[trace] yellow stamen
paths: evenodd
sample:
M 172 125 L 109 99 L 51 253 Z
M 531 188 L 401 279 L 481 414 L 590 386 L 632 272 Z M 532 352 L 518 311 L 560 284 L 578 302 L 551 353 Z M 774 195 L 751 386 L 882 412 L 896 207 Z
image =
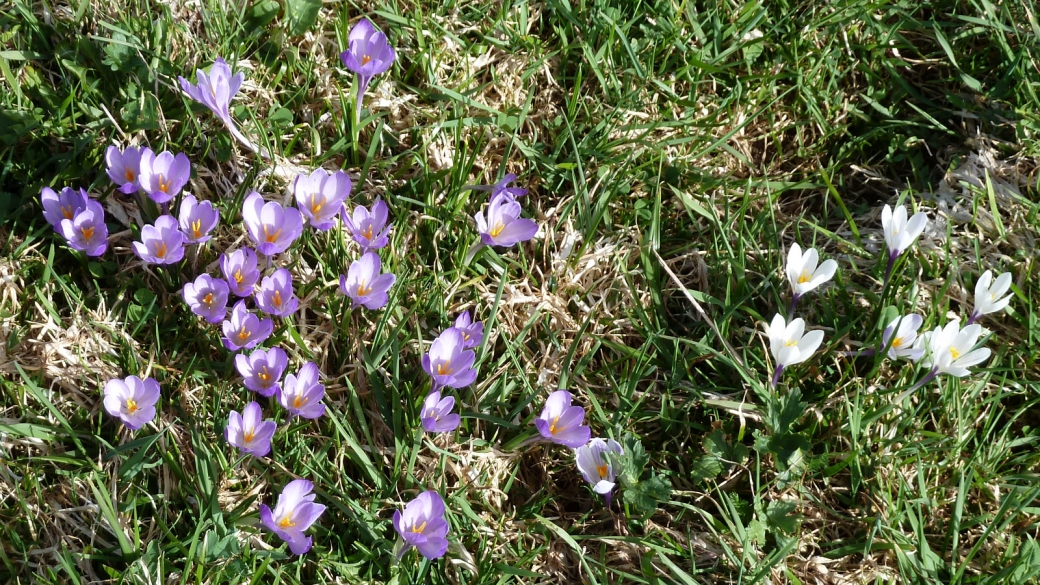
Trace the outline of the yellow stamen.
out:
M 136 401 L 131 398 L 126 398 L 126 409 L 129 414 L 134 414 L 138 409 L 138 405 L 137 407 Z
M 252 442 L 255 436 L 255 429 L 251 428 L 243 434 L 243 440 L 247 443 Z
M 901 346 L 903 341 L 903 337 L 898 337 L 893 340 L 892 344 L 892 348 L 897 348 Z
M 558 432 L 562 432 L 564 430 L 564 426 L 557 429 L 557 426 L 560 416 L 555 416 L 550 426 L 549 431 L 550 429 L 550 434 L 554 434 Z
M 301 395 L 297 395 L 294 399 L 293 403 L 293 407 L 297 409 L 301 408 L 304 404 L 305 405 L 309 400 Z
M 425 520 L 421 525 L 417 526 L 412 526 L 414 527 L 410 530 L 414 533 L 422 533 L 426 527 L 427 523 Z
M 955 360 L 959 358 L 961 354 L 958 350 L 950 346 L 949 351 L 953 359 Z
M 274 296 L 273 301 L 276 307 L 281 307 L 282 305 L 282 299 L 279 291 L 275 290 L 277 291 L 274 291 Z
M 464 341 L 468 341 L 470 339 L 470 335 L 468 333 L 462 332 L 463 339 Z
M 89 241 L 92 237 L 94 233 L 95 229 L 94 227 L 89 227 L 85 228 L 81 228 L 80 230 L 82 234 L 84 239 Z
M 362 56 L 361 64 L 364 65 L 368 64 L 371 60 L 371 56 L 367 55 L 363 55 L 365 56 Z
M 61 209 L 65 219 L 72 219 L 73 215 L 73 210 L 72 206 L 63 206 Z
M 213 294 L 214 293 L 210 292 L 203 298 L 202 303 L 203 304 L 208 308 L 212 307 L 213 298 Z
M 785 342 L 785 347 L 797 346 L 797 341 L 793 340 L 794 339 L 790 339 Z
M 159 188 L 162 192 L 167 193 L 170 186 L 171 181 L 167 180 L 164 180 L 164 176 L 161 172 L 158 176 Z
M 371 293 L 373 289 L 370 286 L 366 287 L 366 281 L 362 279 L 358 286 L 357 293 L 358 296 L 366 296 Z
M 248 338 L 250 334 L 245 325 L 243 325 L 237 335 L 239 341 L 244 341 Z
M 280 228 L 272 234 L 269 233 L 268 225 L 263 226 L 266 242 L 271 243 L 275 242 L 279 235 L 282 230 Z
M 134 181 L 135 175 L 133 170 L 128 168 L 125 171 L 125 175 L 124 175 L 127 182 L 131 182 Z
M 373 236 L 373 229 L 372 225 L 369 225 L 362 233 L 362 234 L 366 239 L 371 240 Z
M 601 479 L 605 479 L 607 477 L 608 467 L 606 464 L 603 464 L 596 467 L 597 471 Z
M 166 257 L 167 251 L 167 246 L 165 242 L 160 241 L 155 247 L 155 256 L 161 259 Z
M 288 528 L 293 527 L 297 524 L 291 520 L 290 515 L 287 515 L 277 523 L 282 528 Z
M 499 220 L 488 234 L 492 237 L 497 237 L 505 228 L 505 224 Z
M 240 285 L 242 284 L 244 278 L 241 269 L 239 269 L 234 273 L 234 278 L 237 284 Z
M 448 360 L 443 363 L 437 365 L 437 375 L 448 375 L 452 374 L 453 370 L 450 363 L 450 360 Z
M 269 373 L 267 366 L 263 366 L 261 371 L 258 373 L 258 377 L 264 382 L 268 382 L 270 380 L 271 376 Z
M 801 274 L 798 279 L 798 284 L 803 284 L 810 281 L 811 277 L 805 269 Z
M 198 219 L 191 223 L 194 239 L 198 239 L 202 237 L 201 226 L 201 219 Z
M 317 194 L 312 194 L 310 198 L 311 204 L 311 208 L 312 214 L 318 214 L 325 204 L 325 200 L 323 199 L 319 202 L 316 201 Z

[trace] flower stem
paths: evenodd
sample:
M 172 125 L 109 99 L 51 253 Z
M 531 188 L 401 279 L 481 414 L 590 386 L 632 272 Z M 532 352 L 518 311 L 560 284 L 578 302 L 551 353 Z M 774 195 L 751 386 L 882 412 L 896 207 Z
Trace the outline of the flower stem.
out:
M 892 271 L 894 267 L 895 261 L 898 256 L 890 253 L 887 266 L 884 280 L 882 296 L 884 296 L 884 292 L 887 288 L 889 283 Z
M 788 316 L 788 322 L 790 322 L 794 317 L 795 310 L 798 303 L 802 295 L 797 293 L 792 297 L 792 302 L 789 309 Z
M 977 311 L 973 311 L 973 312 L 970 316 L 966 324 L 966 326 L 974 324 L 981 316 Z
M 776 387 L 780 379 L 782 373 L 785 368 L 781 365 L 776 368 L 773 376 L 771 384 L 774 389 Z
M 925 377 L 912 387 L 908 392 L 912 392 L 920 388 L 937 377 L 938 375 L 938 368 L 934 366 Z
M 877 350 L 873 348 L 866 348 L 856 351 L 845 351 L 839 352 L 841 356 L 852 357 L 869 357 L 875 355 L 877 352 Z

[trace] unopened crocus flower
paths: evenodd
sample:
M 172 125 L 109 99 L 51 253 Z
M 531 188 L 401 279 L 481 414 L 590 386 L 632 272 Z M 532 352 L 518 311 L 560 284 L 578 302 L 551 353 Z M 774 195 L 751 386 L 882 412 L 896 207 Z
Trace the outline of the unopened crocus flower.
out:
M 160 264 L 171 264 L 180 261 L 184 254 L 184 235 L 179 229 L 177 220 L 170 215 L 162 215 L 156 219 L 154 225 L 145 225 L 140 232 L 142 242 L 132 242 L 135 254 L 147 263 Z
M 1009 293 L 1012 277 L 1010 272 L 1000 274 L 994 282 L 992 272 L 988 270 L 978 280 L 975 287 L 974 309 L 968 321 L 968 325 L 972 324 L 984 315 L 1000 311 L 1006 308 L 1013 294 Z
M 244 300 L 240 300 L 234 305 L 229 319 L 224 321 L 222 327 L 224 336 L 222 340 L 226 348 L 232 351 L 237 351 L 241 349 L 251 349 L 269 337 L 273 330 L 273 324 L 270 318 L 261 319 L 247 310 Z
M 915 347 L 919 329 L 923 322 L 923 318 L 915 313 L 902 317 L 897 317 L 884 329 L 882 346 L 889 346 L 888 355 L 890 359 L 895 360 L 899 358 L 905 358 L 912 361 L 918 361 L 924 354 L 924 348 Z
M 248 297 L 253 295 L 255 284 L 260 277 L 260 273 L 257 267 L 257 257 L 253 250 L 248 248 L 243 248 L 228 254 L 222 254 L 220 258 L 221 269 L 232 293 L 240 297 Z
M 422 359 L 423 369 L 433 378 L 432 391 L 443 387 L 460 388 L 466 387 L 474 382 L 476 377 L 476 372 L 472 367 L 475 360 L 474 351 L 465 349 L 462 332 L 454 328 L 449 328 L 441 333 L 432 343 L 429 353 L 425 354 Z
M 240 132 L 230 115 L 230 103 L 244 81 L 244 76 L 242 72 L 232 75 L 230 67 L 223 58 L 218 57 L 214 62 L 208 74 L 200 69 L 196 71 L 197 85 L 192 85 L 183 77 L 178 77 L 181 89 L 194 100 L 204 105 L 216 114 L 229 130 L 235 138 L 251 149 L 255 149 L 254 145 Z
M 119 187 L 119 191 L 127 195 L 137 192 L 141 186 L 139 181 L 140 161 L 144 150 L 151 153 L 150 149 L 130 146 L 122 150 L 114 146 L 110 146 L 106 149 L 105 158 L 108 176 Z
M 363 252 L 367 252 L 388 246 L 388 237 L 391 228 L 387 225 L 388 213 L 388 207 L 381 199 L 377 199 L 372 205 L 371 212 L 363 206 L 356 206 L 351 217 L 344 208 L 343 216 L 346 224 L 354 239 L 362 248 Z
M 564 390 L 559 390 L 551 394 L 546 401 L 543 411 L 533 422 L 542 437 L 552 442 L 572 448 L 578 448 L 587 444 L 591 436 L 590 427 L 582 425 L 584 417 L 584 409 L 579 406 L 571 406 L 572 395 Z
M 483 342 L 483 323 L 479 321 L 474 322 L 469 311 L 466 311 L 458 315 L 453 327 L 461 333 L 463 338 L 463 345 L 465 349 L 469 349 L 477 347 Z
M 262 523 L 287 543 L 294 554 L 301 555 L 309 551 L 312 545 L 312 538 L 303 534 L 322 514 L 327 508 L 323 505 L 314 503 L 313 483 L 303 479 L 297 479 L 288 483 L 283 490 L 273 511 L 264 504 L 260 504 L 260 518 Z
M 327 230 L 334 225 L 334 221 L 350 194 L 352 187 L 352 183 L 346 172 L 339 170 L 331 174 L 321 168 L 317 168 L 309 175 L 299 174 L 292 185 L 297 206 L 313 228 L 323 231 Z
M 88 199 L 84 208 L 77 212 L 71 220 L 61 219 L 60 231 L 73 249 L 82 251 L 88 256 L 101 256 L 107 248 L 108 238 L 108 230 L 104 220 L 104 210 L 99 202 Z
M 516 201 L 505 195 L 493 196 L 487 209 L 486 218 L 484 212 L 478 211 L 475 216 L 476 223 L 483 243 L 490 246 L 512 246 L 519 242 L 527 241 L 534 237 L 538 230 L 538 226 L 533 220 L 518 217 L 522 209 Z
M 403 513 L 399 510 L 394 513 L 393 526 L 406 545 L 398 550 L 397 556 L 400 558 L 414 546 L 426 558 L 432 560 L 442 557 L 446 552 L 449 545 L 446 536 L 449 530 L 449 526 L 444 516 L 445 508 L 443 500 L 437 492 L 431 490 L 424 492 L 406 505 Z
M 183 153 L 175 154 L 165 151 L 157 155 L 147 148 L 141 155 L 140 162 L 139 184 L 152 200 L 159 204 L 167 203 L 179 194 L 190 178 L 191 167 L 188 157 Z
M 937 327 L 933 331 L 922 333 L 915 345 L 927 350 L 921 364 L 931 369 L 926 376 L 910 390 L 919 388 L 941 374 L 947 374 L 959 378 L 971 374 L 969 367 L 979 364 L 990 357 L 992 351 L 986 347 L 972 350 L 983 331 L 982 326 L 978 324 L 968 325 L 961 329 L 958 321 L 952 321 L 944 327 Z
M 235 411 L 230 412 L 228 424 L 225 430 L 225 438 L 229 444 L 237 448 L 243 453 L 249 453 L 256 457 L 262 457 L 271 452 L 271 441 L 277 426 L 275 422 L 263 420 L 261 407 L 256 401 L 248 403 L 241 414 Z
M 132 430 L 137 430 L 153 419 L 156 413 L 156 405 L 160 396 L 160 387 L 157 381 L 149 377 L 144 379 L 132 375 L 124 379 L 111 379 L 105 384 L 103 404 L 106 410 L 110 415 L 120 418 L 125 426 Z
M 194 313 L 212 324 L 220 322 L 225 318 L 227 311 L 227 305 L 229 293 L 229 286 L 221 279 L 215 278 L 207 274 L 201 274 L 193 282 L 185 284 L 182 293 L 184 299 Z
M 776 386 L 783 370 L 787 367 L 805 361 L 815 352 L 822 342 L 824 335 L 822 331 L 813 331 L 805 333 L 805 321 L 798 317 L 787 324 L 782 315 L 777 314 L 766 329 L 770 339 L 770 350 L 776 362 L 776 368 L 771 385 Z
M 624 454 L 621 445 L 612 439 L 593 438 L 585 445 L 575 450 L 576 463 L 583 478 L 593 486 L 593 491 L 605 497 L 606 507 L 610 506 L 612 495 L 616 477 L 607 453 Z
M 270 315 L 281 317 L 285 317 L 292 314 L 297 310 L 299 302 L 294 293 L 291 274 L 287 269 L 279 268 L 270 276 L 264 277 L 259 290 L 256 294 L 256 304 L 261 311 Z
M 339 292 L 352 298 L 352 306 L 361 305 L 371 310 L 376 310 L 385 306 L 388 301 L 388 290 L 396 280 L 396 276 L 391 273 L 381 274 L 381 260 L 376 252 L 366 252 L 359 260 L 352 262 L 346 275 L 340 275 Z
M 508 172 L 501 180 L 492 185 L 470 185 L 463 188 L 466 189 L 484 191 L 490 191 L 492 199 L 499 195 L 505 195 L 511 199 L 526 195 L 527 189 L 515 187 L 509 185 L 517 179 L 517 175 Z
M 69 187 L 63 188 L 59 193 L 48 187 L 44 187 L 41 191 L 40 199 L 44 211 L 43 216 L 56 231 L 61 231 L 61 221 L 66 220 L 72 220 L 78 212 L 86 208 L 90 199 L 86 191 L 82 188 L 77 190 Z
M 927 225 L 927 215 L 922 212 L 917 213 L 908 219 L 907 209 L 903 206 L 897 206 L 894 212 L 890 206 L 886 204 L 882 211 L 882 223 L 885 241 L 889 252 L 888 267 L 886 273 L 886 282 L 896 258 L 912 245 L 921 234 Z
M 804 254 L 797 243 L 793 243 L 789 251 L 787 262 L 786 273 L 793 290 L 794 295 L 790 311 L 789 318 L 793 316 L 794 309 L 801 296 L 827 282 L 833 278 L 837 268 L 837 263 L 833 260 L 827 260 L 818 266 L 819 255 L 815 249 L 810 248 Z
M 440 391 L 434 391 L 425 399 L 421 415 L 421 422 L 423 427 L 427 432 L 436 433 L 449 432 L 454 430 L 459 426 L 461 419 L 459 415 L 451 412 L 454 407 L 455 401 L 452 396 L 442 397 Z
M 300 211 L 292 207 L 284 208 L 277 202 L 265 202 L 259 193 L 253 191 L 246 199 L 243 206 L 243 217 L 248 233 L 257 245 L 257 252 L 269 256 L 276 255 L 284 251 L 302 234 L 303 222 Z
M 186 243 L 192 243 L 196 244 L 203 243 L 211 239 L 210 232 L 217 226 L 219 219 L 219 211 L 214 208 L 211 202 L 207 201 L 200 202 L 192 195 L 188 194 L 182 199 L 179 216 L 179 227 L 186 237 Z
M 268 350 L 258 349 L 252 352 L 248 357 L 242 354 L 236 355 L 235 360 L 236 369 L 244 379 L 244 384 L 248 389 L 268 398 L 281 389 L 280 380 L 288 364 L 288 357 L 284 350 L 275 347 Z
M 324 414 L 326 407 L 322 402 L 324 395 L 324 387 L 320 382 L 320 377 L 317 365 L 312 362 L 307 362 L 300 370 L 297 375 L 288 374 L 278 394 L 278 402 L 293 415 L 309 419 L 316 419 Z
M 392 64 L 395 58 L 395 51 L 389 44 L 385 35 L 373 26 L 371 22 L 363 18 L 353 27 L 348 37 L 348 50 L 342 52 L 340 56 L 345 67 L 356 74 L 358 78 L 358 92 L 356 98 L 356 120 L 360 120 L 363 99 L 372 78 L 386 71 Z

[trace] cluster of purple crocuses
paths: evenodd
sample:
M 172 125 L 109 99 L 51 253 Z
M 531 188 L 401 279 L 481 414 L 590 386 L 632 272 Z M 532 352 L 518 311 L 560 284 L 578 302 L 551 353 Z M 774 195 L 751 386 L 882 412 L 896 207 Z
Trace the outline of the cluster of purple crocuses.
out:
M 475 360 L 475 348 L 480 346 L 484 339 L 483 322 L 475 321 L 468 310 L 458 315 L 453 326 L 443 331 L 432 343 L 429 352 L 422 356 L 422 367 L 431 378 L 431 388 L 422 408 L 421 419 L 424 430 L 433 433 L 449 432 L 456 429 L 460 423 L 460 415 L 451 413 L 455 403 L 455 398 L 441 395 L 444 388 L 460 389 L 472 384 L 476 378 L 476 371 L 473 367 Z

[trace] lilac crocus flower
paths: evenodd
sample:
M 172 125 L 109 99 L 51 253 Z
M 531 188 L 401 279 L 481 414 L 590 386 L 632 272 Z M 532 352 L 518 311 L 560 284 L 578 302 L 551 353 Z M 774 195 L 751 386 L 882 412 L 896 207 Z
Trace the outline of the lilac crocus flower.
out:
M 287 269 L 280 268 L 270 276 L 264 278 L 255 298 L 257 306 L 263 312 L 273 316 L 284 317 L 292 314 L 297 310 L 299 302 L 294 293 L 291 274 Z
M 449 545 L 446 536 L 450 528 L 444 516 L 445 510 L 443 499 L 433 490 L 424 492 L 405 506 L 404 512 L 395 511 L 393 518 L 393 526 L 406 545 L 400 548 L 397 555 L 399 559 L 414 546 L 425 558 L 433 560 L 442 557 L 446 552 Z
M 175 156 L 172 152 L 165 151 L 157 155 L 147 149 L 141 154 L 140 163 L 139 182 L 141 187 L 149 196 L 152 200 L 159 204 L 167 203 L 179 194 L 190 178 L 191 166 L 188 157 L 183 153 L 179 153 Z
M 242 354 L 236 355 L 235 360 L 236 370 L 244 377 L 244 384 L 248 389 L 268 398 L 281 389 L 280 380 L 288 364 L 288 357 L 284 350 L 275 347 L 268 350 L 258 349 L 252 352 L 248 357 Z
M 459 426 L 461 419 L 459 415 L 451 413 L 455 403 L 454 397 L 449 396 L 442 398 L 440 391 L 435 391 L 428 395 L 425 400 L 421 414 L 421 422 L 423 427 L 427 432 L 438 433 L 453 431 Z
M 462 388 L 471 384 L 475 381 L 476 373 L 472 366 L 476 357 L 472 350 L 466 350 L 462 332 L 454 328 L 449 328 L 440 334 L 432 344 L 429 352 L 422 357 L 422 367 L 433 379 L 432 389 L 436 390 L 442 387 Z
M 193 282 L 185 284 L 182 291 L 182 296 L 193 312 L 212 324 L 220 322 L 225 318 L 227 311 L 227 305 L 229 293 L 229 287 L 223 280 L 215 278 L 207 274 L 201 274 Z
M 373 203 L 371 212 L 363 206 L 358 206 L 354 209 L 352 217 L 343 211 L 344 220 L 355 241 L 361 246 L 363 251 L 367 252 L 387 246 L 390 228 L 387 224 L 388 214 L 388 207 L 380 198 Z
M 149 377 L 144 379 L 132 375 L 124 379 L 111 379 L 105 384 L 103 404 L 106 410 L 110 415 L 120 418 L 125 426 L 132 430 L 137 430 L 153 419 L 156 413 L 156 405 L 160 396 L 160 387 L 157 381 Z
M 526 241 L 534 237 L 538 230 L 537 224 L 532 220 L 519 217 L 521 206 L 509 196 L 501 194 L 492 198 L 487 210 L 486 220 L 483 212 L 478 211 L 475 216 L 476 223 L 483 243 L 490 246 L 512 246 L 519 242 Z
M 224 335 L 222 339 L 226 348 L 232 351 L 243 349 L 251 349 L 269 337 L 273 330 L 273 325 L 271 319 L 260 319 L 246 309 L 245 300 L 240 300 L 233 307 L 230 318 L 224 321 L 222 327 Z
M 527 189 L 508 186 L 517 179 L 517 175 L 508 172 L 501 180 L 492 185 L 470 185 L 463 188 L 466 189 L 481 191 L 490 191 L 492 199 L 499 195 L 505 195 L 512 199 L 523 196 L 527 194 Z
M 346 172 L 340 170 L 331 174 L 321 168 L 317 168 L 309 175 L 299 174 L 292 185 L 297 206 L 302 214 L 306 216 L 311 226 L 320 231 L 325 231 L 332 227 L 336 216 L 340 211 L 350 194 L 352 187 L 352 183 Z
M 260 504 L 260 518 L 262 523 L 287 543 L 294 554 L 301 555 L 309 551 L 312 545 L 312 538 L 303 534 L 325 511 L 325 505 L 314 504 L 313 483 L 302 478 L 290 482 L 284 488 L 273 511 L 264 504 Z
M 219 119 L 223 122 L 235 138 L 251 149 L 255 149 L 254 145 L 240 132 L 231 117 L 229 107 L 231 101 L 240 88 L 244 80 L 244 76 L 242 72 L 232 75 L 230 68 L 223 58 L 218 57 L 211 66 L 209 74 L 200 69 L 196 71 L 197 85 L 192 85 L 184 77 L 178 77 L 181 89 L 194 100 L 202 104 L 215 113 Z
M 137 192 L 141 186 L 139 181 L 140 161 L 144 151 L 151 152 L 150 149 L 130 146 L 122 150 L 114 146 L 109 146 L 106 150 L 105 157 L 108 177 L 119 187 L 119 191 L 127 195 Z
M 184 253 L 184 235 L 178 228 L 178 221 L 170 215 L 162 215 L 156 219 L 154 225 L 145 225 L 141 230 L 141 242 L 133 242 L 132 244 L 135 254 L 147 263 L 162 264 L 172 264 L 182 260 Z
M 66 186 L 58 193 L 48 187 L 44 187 L 41 191 L 40 201 L 44 210 L 43 215 L 47 222 L 57 231 L 61 232 L 61 221 L 66 220 L 72 220 L 78 212 L 86 208 L 90 199 L 85 189 L 76 190 Z
M 256 401 L 248 403 L 241 414 L 235 411 L 230 412 L 228 424 L 225 430 L 225 438 L 229 444 L 237 448 L 243 453 L 249 453 L 256 457 L 262 457 L 271 452 L 271 441 L 276 429 L 276 423 L 272 421 L 263 421 L 261 407 Z
M 355 73 L 358 78 L 358 93 L 356 99 L 356 120 L 360 120 L 363 99 L 372 78 L 386 71 L 392 64 L 395 58 L 395 51 L 389 44 L 385 35 L 373 26 L 371 22 L 363 18 L 353 27 L 348 37 L 348 50 L 341 53 L 341 59 L 345 67 Z
M 312 362 L 307 362 L 300 370 L 297 375 L 288 374 L 283 385 L 278 393 L 278 402 L 293 415 L 310 419 L 318 418 L 324 414 L 326 406 L 321 402 L 324 396 L 324 387 L 320 382 L 320 377 L 317 365 Z
M 396 276 L 391 273 L 381 274 L 381 260 L 376 252 L 367 252 L 359 260 L 352 262 L 346 275 L 340 275 L 340 281 L 339 292 L 352 298 L 352 306 L 361 305 L 371 310 L 379 309 L 386 305 L 388 298 L 387 292 L 396 280 Z
M 559 390 L 550 395 L 540 416 L 534 420 L 535 425 L 541 436 L 552 442 L 573 448 L 579 448 L 588 443 L 591 435 L 590 427 L 582 425 L 584 417 L 584 410 L 579 406 L 571 406 L 572 395 L 564 390 Z
M 612 439 L 593 438 L 585 445 L 575 450 L 576 463 L 583 478 L 593 486 L 593 491 L 605 497 L 606 507 L 610 506 L 612 491 L 615 486 L 616 478 L 612 465 L 606 454 L 611 453 L 623 454 L 623 449 L 620 444 Z
M 474 322 L 469 311 L 466 311 L 458 315 L 453 327 L 461 333 L 463 337 L 463 345 L 465 349 L 469 349 L 477 347 L 483 342 L 483 323 L 479 321 Z
M 200 202 L 192 195 L 188 194 L 182 199 L 179 216 L 179 227 L 186 237 L 186 243 L 203 243 L 211 239 L 210 232 L 217 226 L 219 219 L 219 211 L 214 208 L 211 202 L 207 201 Z
M 257 257 L 253 250 L 248 248 L 243 248 L 228 254 L 221 254 L 220 263 L 223 274 L 230 288 L 231 292 L 240 297 L 248 297 L 253 295 L 254 286 L 261 274 L 257 268 Z
M 108 230 L 104 220 L 104 210 L 100 203 L 88 198 L 85 208 L 77 212 L 72 219 L 61 219 L 60 231 L 73 249 L 83 251 L 88 256 L 101 256 L 107 248 Z
M 243 206 L 243 217 L 249 235 L 257 245 L 257 252 L 269 256 L 276 255 L 284 251 L 302 234 L 303 222 L 301 212 L 294 208 L 284 208 L 277 202 L 265 202 L 260 194 L 254 191 L 246 199 Z

